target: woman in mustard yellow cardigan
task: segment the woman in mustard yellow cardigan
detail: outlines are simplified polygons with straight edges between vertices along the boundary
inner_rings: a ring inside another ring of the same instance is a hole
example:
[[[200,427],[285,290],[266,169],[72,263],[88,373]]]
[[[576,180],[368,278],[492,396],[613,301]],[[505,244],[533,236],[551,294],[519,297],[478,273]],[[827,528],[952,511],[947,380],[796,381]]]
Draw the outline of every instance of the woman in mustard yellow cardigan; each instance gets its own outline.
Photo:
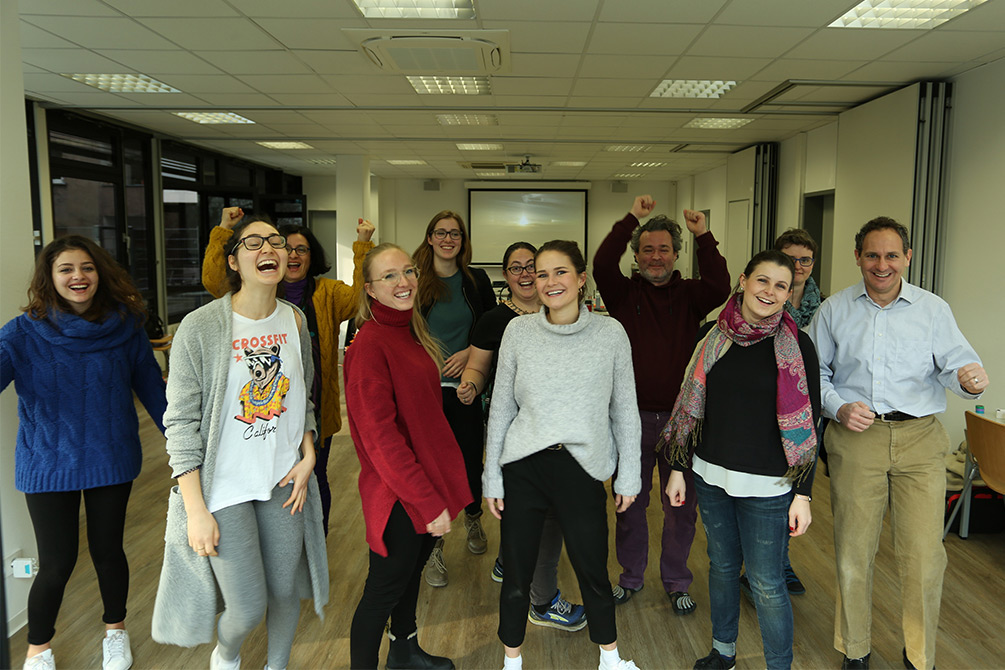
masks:
[[[311,231],[305,227],[292,225],[281,226],[279,232],[286,237],[289,259],[283,286],[285,299],[299,307],[306,314],[310,333],[315,372],[313,386],[310,390],[320,430],[315,470],[321,493],[324,528],[327,536],[331,497],[327,474],[327,466],[331,436],[341,429],[338,374],[338,334],[340,324],[354,315],[357,306],[358,290],[362,285],[361,264],[365,255],[374,246],[370,240],[376,228],[368,221],[360,219],[357,228],[358,240],[353,244],[354,262],[353,285],[319,276],[330,269],[324,250]],[[223,249],[232,235],[232,228],[243,219],[244,213],[238,206],[223,209],[220,225],[211,230],[202,268],[202,282],[207,291],[215,297],[220,297],[228,291]]]

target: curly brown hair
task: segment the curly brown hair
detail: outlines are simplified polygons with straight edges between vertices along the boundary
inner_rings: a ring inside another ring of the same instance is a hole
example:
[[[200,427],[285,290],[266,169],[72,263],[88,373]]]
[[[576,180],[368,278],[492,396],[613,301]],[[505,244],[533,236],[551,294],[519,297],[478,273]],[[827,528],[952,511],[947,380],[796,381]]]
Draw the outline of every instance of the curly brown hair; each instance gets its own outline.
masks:
[[[74,314],[73,308],[57,293],[52,276],[52,268],[59,255],[68,250],[80,250],[87,254],[94,263],[99,279],[92,304],[80,316],[90,321],[102,321],[109,313],[132,314],[140,326],[147,318],[142,296],[136,288],[128,272],[105,250],[92,240],[78,235],[68,235],[58,238],[46,245],[38,256],[28,292],[28,304],[22,308],[33,319],[46,319],[51,309]]]

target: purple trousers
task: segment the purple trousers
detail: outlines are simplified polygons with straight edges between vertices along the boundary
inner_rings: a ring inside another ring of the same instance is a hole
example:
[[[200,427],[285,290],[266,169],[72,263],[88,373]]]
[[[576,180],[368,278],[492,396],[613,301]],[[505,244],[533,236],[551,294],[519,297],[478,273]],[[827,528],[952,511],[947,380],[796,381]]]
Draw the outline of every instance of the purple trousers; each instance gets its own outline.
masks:
[[[687,591],[694,577],[686,565],[695,532],[697,502],[692,471],[685,471],[686,491],[684,505],[676,508],[671,506],[665,492],[671,469],[664,456],[655,452],[660,433],[670,416],[671,412],[651,412],[639,410],[642,426],[641,451],[641,492],[626,512],[617,514],[615,538],[617,559],[622,568],[619,584],[624,588],[638,589],[644,584],[644,573],[648,562],[649,534],[646,512],[649,504],[654,469],[658,464],[660,485],[659,496],[662,502],[664,517],[661,542],[660,575],[666,592]]]

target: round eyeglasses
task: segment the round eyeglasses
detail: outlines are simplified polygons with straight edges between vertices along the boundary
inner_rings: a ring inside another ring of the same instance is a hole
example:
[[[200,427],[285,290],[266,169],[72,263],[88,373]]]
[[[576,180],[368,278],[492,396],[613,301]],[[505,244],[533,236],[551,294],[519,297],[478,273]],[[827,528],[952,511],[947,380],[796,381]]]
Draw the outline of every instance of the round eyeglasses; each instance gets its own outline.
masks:
[[[410,281],[419,279],[419,270],[416,268],[407,268],[401,272],[389,272],[380,277],[375,278],[373,281],[380,281],[389,284],[394,284],[398,283],[403,275],[406,280]]]
[[[236,253],[237,248],[243,244],[247,250],[253,251],[261,249],[266,240],[273,249],[284,249],[286,246],[286,238],[278,233],[274,233],[266,236],[255,234],[251,234],[238,241],[234,248]]]

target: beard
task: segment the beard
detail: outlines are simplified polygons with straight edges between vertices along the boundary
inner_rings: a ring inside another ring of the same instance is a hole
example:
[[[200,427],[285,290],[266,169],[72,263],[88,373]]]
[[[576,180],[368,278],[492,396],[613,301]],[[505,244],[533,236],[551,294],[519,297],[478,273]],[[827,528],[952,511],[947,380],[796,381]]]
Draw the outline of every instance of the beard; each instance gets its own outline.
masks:
[[[639,267],[639,274],[646,280],[654,284],[662,284],[669,280],[673,271],[673,266],[664,266],[662,267]]]

